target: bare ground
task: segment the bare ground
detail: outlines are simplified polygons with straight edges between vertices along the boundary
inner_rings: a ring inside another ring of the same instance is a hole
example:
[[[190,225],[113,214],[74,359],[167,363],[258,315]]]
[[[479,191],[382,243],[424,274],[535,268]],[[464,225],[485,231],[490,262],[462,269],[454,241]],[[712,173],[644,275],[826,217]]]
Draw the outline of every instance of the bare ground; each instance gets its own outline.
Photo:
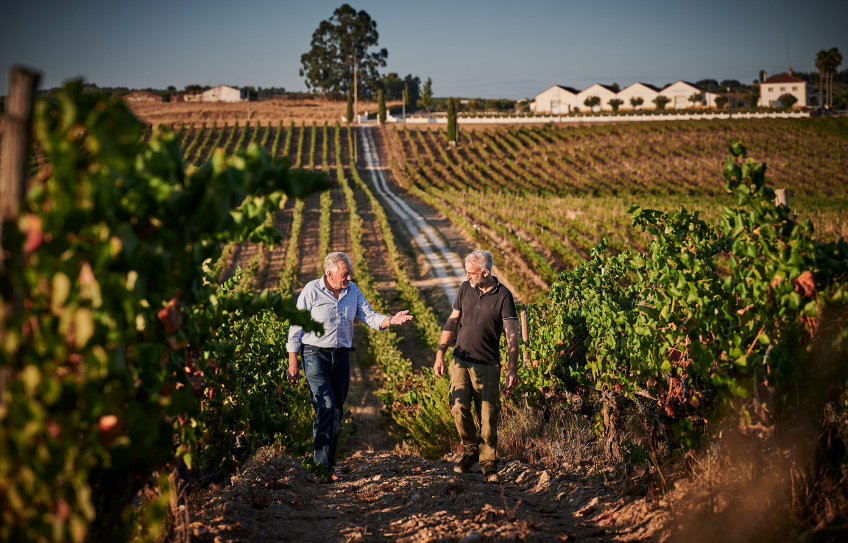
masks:
[[[670,515],[665,506],[649,506],[643,498],[619,496],[616,483],[571,469],[547,469],[513,460],[501,467],[502,484],[485,483],[478,468],[467,474],[453,473],[452,456],[435,461],[397,451],[358,451],[338,464],[348,477],[332,485],[316,484],[294,459],[269,447],[260,450],[232,480],[232,486],[210,489],[194,499],[190,507],[189,535],[195,542],[280,541],[316,542],[383,541],[413,542],[436,541],[488,542],[493,541],[639,541],[648,539]],[[181,541],[182,528],[173,537]]]

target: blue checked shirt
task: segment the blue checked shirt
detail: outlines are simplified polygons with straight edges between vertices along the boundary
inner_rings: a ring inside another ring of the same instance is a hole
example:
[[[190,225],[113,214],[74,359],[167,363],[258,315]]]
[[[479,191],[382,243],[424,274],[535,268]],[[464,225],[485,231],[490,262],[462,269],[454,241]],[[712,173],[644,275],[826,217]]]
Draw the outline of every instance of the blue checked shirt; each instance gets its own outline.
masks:
[[[288,342],[286,346],[288,352],[298,352],[302,344],[326,348],[350,348],[352,344],[353,320],[357,317],[369,327],[380,331],[382,322],[388,317],[374,311],[355,283],[350,282],[348,288],[340,291],[338,301],[326,286],[322,277],[308,283],[300,294],[296,304],[297,308],[309,310],[313,320],[323,324],[324,334],[320,336],[314,332],[304,334],[302,327],[294,325],[290,327]]]

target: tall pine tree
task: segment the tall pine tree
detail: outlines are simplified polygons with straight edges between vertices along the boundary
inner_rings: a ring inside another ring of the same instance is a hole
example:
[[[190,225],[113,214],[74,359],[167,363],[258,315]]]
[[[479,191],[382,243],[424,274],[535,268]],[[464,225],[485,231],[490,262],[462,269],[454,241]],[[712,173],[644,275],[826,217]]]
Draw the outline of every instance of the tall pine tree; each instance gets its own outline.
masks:
[[[348,92],[347,101],[347,106],[346,115],[347,123],[349,124],[353,122],[354,111],[353,110],[353,94]]]

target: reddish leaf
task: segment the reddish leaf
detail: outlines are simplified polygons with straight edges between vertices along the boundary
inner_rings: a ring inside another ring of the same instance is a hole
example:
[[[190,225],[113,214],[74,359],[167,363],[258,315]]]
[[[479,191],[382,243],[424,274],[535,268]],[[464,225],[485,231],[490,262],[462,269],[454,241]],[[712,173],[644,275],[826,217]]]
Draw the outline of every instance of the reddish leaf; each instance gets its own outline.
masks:
[[[815,284],[812,272],[806,271],[793,281],[794,290],[806,297],[812,296],[815,292]]]
[[[163,309],[158,312],[158,317],[165,327],[166,331],[169,333],[174,333],[182,326],[182,317],[177,302],[177,297],[173,297]]]

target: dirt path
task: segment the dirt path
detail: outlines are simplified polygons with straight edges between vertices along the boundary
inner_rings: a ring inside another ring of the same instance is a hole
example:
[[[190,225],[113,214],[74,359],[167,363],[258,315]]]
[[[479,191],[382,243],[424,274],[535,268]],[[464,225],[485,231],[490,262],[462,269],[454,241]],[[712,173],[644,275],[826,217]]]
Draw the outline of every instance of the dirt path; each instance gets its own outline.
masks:
[[[412,248],[416,252],[417,270],[417,285],[424,297],[442,318],[447,318],[455,294],[455,290],[464,278],[464,256],[474,250],[482,247],[464,232],[452,225],[446,217],[416,197],[410,194],[398,184],[390,168],[389,153],[382,131],[374,129],[363,129],[360,138],[365,138],[364,149],[370,153],[365,156],[372,159],[365,164],[370,173],[362,178],[369,184],[386,209],[391,227],[399,246]],[[515,294],[514,289],[499,271],[496,262],[492,273]]]
[[[358,451],[338,464],[347,477],[340,483],[317,485],[295,460],[270,448],[261,449],[232,480],[232,486],[208,491],[191,505],[189,530],[193,542],[240,542],[287,541],[310,542],[391,541],[403,542],[458,541],[465,543],[496,541],[636,541],[649,539],[670,513],[659,507],[649,508],[643,498],[618,496],[615,482],[604,484],[597,475],[532,466],[514,460],[501,468],[502,485],[485,483],[479,470],[465,474],[454,474],[451,457],[434,462],[418,456],[383,451],[379,452]]]

